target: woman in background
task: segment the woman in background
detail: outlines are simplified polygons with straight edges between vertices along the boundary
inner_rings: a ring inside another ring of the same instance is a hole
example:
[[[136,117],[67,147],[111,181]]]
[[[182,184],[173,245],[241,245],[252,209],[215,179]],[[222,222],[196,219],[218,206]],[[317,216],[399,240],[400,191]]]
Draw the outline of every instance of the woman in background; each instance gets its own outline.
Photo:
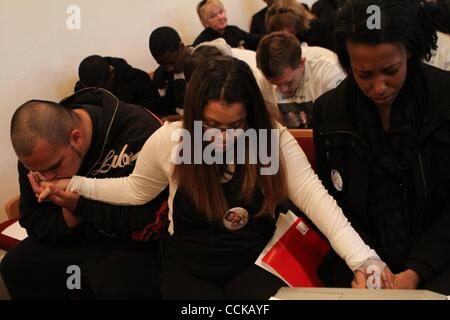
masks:
[[[247,32],[235,26],[228,25],[227,13],[224,6],[220,0],[202,0],[197,7],[197,12],[202,24],[205,28],[194,41],[193,45],[194,47],[203,42],[212,41],[218,38],[224,38],[229,45],[234,48],[241,47],[255,51],[262,35],[255,35]]]

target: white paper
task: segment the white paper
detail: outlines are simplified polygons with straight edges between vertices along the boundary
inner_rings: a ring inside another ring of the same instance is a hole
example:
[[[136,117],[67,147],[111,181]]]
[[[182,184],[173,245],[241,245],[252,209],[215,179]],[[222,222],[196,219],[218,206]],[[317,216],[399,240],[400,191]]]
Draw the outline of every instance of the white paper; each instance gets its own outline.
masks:
[[[16,222],[11,225],[4,230],[3,230],[2,234],[9,237],[16,239],[21,241],[28,237],[26,230],[27,229],[22,228],[17,220]]]

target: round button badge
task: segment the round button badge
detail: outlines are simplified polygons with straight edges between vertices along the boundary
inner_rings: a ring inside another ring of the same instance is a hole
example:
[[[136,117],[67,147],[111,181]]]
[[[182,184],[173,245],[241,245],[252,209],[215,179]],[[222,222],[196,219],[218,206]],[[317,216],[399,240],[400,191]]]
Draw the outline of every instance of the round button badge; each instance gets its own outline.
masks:
[[[331,180],[335,189],[340,192],[343,190],[343,180],[338,170],[334,169],[332,170],[331,171]]]
[[[223,223],[226,228],[233,231],[238,230],[242,228],[248,223],[249,217],[248,211],[245,209],[240,207],[236,207],[231,209],[227,211],[223,218]]]

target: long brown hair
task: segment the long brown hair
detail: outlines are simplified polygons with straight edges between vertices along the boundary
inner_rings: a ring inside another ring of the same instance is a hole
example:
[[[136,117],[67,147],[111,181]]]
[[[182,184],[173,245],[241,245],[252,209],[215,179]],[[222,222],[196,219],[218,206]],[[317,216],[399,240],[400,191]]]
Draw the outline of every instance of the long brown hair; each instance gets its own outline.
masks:
[[[235,103],[242,103],[247,109],[247,127],[253,129],[275,129],[275,125],[272,121],[267,111],[264,100],[251,70],[246,63],[228,56],[210,58],[196,69],[187,87],[185,98],[183,127],[194,137],[194,121],[202,121],[204,109],[210,101],[222,101],[227,105]],[[222,180],[226,171],[225,166],[221,165],[194,164],[194,156],[192,151],[192,164],[183,163],[175,166],[173,176],[177,183],[179,188],[189,196],[200,211],[206,215],[209,220],[213,220],[221,218],[229,208],[222,187]],[[265,166],[258,159],[257,164],[237,164],[233,179],[239,181],[240,195],[247,205],[251,202],[255,193],[259,188],[264,194],[264,202],[257,215],[273,215],[276,205],[288,196],[284,168],[281,159],[278,172],[273,175],[261,175],[259,170]],[[279,155],[279,145],[273,146],[269,145],[268,148],[273,155],[272,147],[278,149],[275,154]]]

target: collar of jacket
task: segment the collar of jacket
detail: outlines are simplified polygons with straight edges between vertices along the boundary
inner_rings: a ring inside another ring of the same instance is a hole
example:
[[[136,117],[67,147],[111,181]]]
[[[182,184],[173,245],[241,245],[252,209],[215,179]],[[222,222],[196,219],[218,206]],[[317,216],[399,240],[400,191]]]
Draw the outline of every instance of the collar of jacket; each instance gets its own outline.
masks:
[[[428,96],[427,98],[428,104],[425,116],[423,120],[424,124],[421,131],[420,144],[441,125],[445,122],[450,120],[450,95],[443,96],[442,93],[447,93],[449,90],[448,84],[450,83],[450,72],[444,71],[440,69],[421,63],[418,68],[423,77],[424,83],[427,87]],[[353,77],[349,76],[335,89],[325,94],[323,99],[324,103],[321,115],[321,123],[319,128],[319,134],[328,134],[342,131],[357,136],[353,107],[348,101],[349,94],[356,86]]]
[[[81,90],[70,96],[63,99],[60,103],[61,105],[69,107],[73,109],[79,107],[87,106],[91,105],[100,107],[103,114],[103,123],[99,123],[100,130],[97,131],[99,141],[102,141],[101,148],[98,159],[94,164],[94,166],[88,170],[88,176],[93,169],[95,165],[103,156],[107,147],[111,133],[114,132],[114,125],[117,125],[117,121],[115,121],[118,115],[120,103],[119,99],[110,92],[101,88],[87,88]]]

